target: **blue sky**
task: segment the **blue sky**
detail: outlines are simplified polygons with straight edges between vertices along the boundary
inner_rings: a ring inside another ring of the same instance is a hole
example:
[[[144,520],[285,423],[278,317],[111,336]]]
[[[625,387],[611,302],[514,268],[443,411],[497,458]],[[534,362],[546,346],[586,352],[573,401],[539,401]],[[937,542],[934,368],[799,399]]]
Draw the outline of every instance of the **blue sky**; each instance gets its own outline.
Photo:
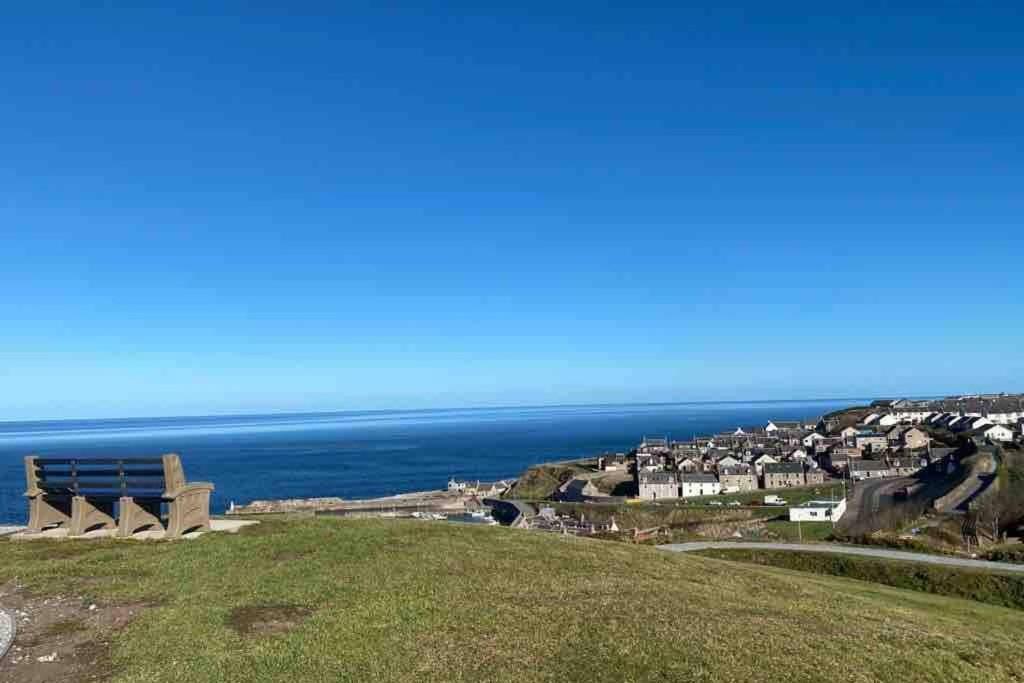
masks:
[[[503,10],[449,4],[383,9],[377,3],[267,8],[239,4],[214,12],[198,4],[145,10],[114,8],[41,13],[9,8],[0,29],[0,419],[588,402],[787,398],[1024,390],[1021,254],[1024,199],[1024,20],[1015,4],[809,4],[595,9],[592,3],[526,4]]]

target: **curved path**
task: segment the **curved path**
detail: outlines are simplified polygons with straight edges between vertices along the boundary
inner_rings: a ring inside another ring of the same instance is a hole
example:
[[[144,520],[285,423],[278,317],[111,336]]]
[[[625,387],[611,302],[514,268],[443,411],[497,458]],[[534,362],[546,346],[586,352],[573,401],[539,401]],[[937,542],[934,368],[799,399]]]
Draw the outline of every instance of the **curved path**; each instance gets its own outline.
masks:
[[[723,542],[695,542],[661,545],[659,549],[675,552],[689,552],[712,549],[721,550],[776,550],[827,553],[862,556],[885,559],[918,562],[962,568],[1019,573],[1024,574],[1024,564],[1016,564],[901,551],[870,547],[833,544],[807,544],[721,541]]]

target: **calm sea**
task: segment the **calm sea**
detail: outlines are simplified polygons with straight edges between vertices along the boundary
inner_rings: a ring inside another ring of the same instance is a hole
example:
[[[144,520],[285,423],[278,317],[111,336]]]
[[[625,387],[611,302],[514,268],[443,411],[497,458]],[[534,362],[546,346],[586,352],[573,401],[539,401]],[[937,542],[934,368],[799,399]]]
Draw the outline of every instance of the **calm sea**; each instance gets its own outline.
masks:
[[[26,520],[23,456],[30,454],[58,457],[145,456],[173,452],[181,454],[188,479],[215,482],[214,512],[222,512],[232,500],[240,504],[257,499],[332,496],[363,498],[444,487],[451,476],[485,480],[516,477],[527,466],[541,462],[630,449],[645,435],[682,439],[744,426],[763,425],[770,419],[793,420],[816,416],[866,399],[847,400],[568,406],[554,407],[401,411],[377,411],[251,416],[132,419],[0,423],[0,523],[22,523]]]

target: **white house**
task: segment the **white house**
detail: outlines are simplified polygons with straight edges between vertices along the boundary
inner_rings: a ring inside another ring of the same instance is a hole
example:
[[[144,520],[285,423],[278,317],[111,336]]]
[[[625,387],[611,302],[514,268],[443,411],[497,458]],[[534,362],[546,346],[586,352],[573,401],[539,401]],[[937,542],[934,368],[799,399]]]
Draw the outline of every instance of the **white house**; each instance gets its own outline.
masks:
[[[895,411],[897,418],[905,422],[918,423],[925,420],[934,413],[933,411],[921,408],[908,408]]]
[[[842,517],[846,510],[846,502],[845,498],[838,501],[827,501],[819,500],[809,501],[789,509],[789,521],[794,522],[836,522]]]
[[[782,430],[796,430],[800,428],[800,422],[773,421],[769,421],[765,428],[765,432],[772,433]]]
[[[802,442],[805,447],[809,448],[813,447],[816,443],[825,439],[824,436],[816,432],[812,432],[803,438]]]
[[[640,499],[653,500],[673,499],[679,497],[679,487],[677,475],[673,472],[655,472],[641,471],[638,475],[638,491]]]
[[[722,489],[717,477],[711,474],[697,474],[683,473],[681,478],[682,496],[684,498],[702,496],[718,495]]]
[[[984,431],[984,436],[991,441],[1008,442],[1012,442],[1014,438],[1014,432],[1009,428],[1003,425],[994,425]]]
[[[763,474],[763,469],[766,464],[774,464],[778,463],[778,460],[767,454],[763,454],[754,460],[754,465],[759,476]]]
[[[886,427],[890,427],[900,423],[900,418],[894,413],[889,413],[879,418],[878,423],[881,426]]]
[[[702,466],[701,461],[692,457],[688,457],[677,462],[677,467],[680,471],[689,472],[700,470]]]
[[[727,467],[734,467],[742,463],[737,459],[731,455],[727,455],[717,460],[716,467],[720,468]]]
[[[863,419],[863,425],[869,425],[877,421],[881,416],[880,414],[876,413],[872,413]]]

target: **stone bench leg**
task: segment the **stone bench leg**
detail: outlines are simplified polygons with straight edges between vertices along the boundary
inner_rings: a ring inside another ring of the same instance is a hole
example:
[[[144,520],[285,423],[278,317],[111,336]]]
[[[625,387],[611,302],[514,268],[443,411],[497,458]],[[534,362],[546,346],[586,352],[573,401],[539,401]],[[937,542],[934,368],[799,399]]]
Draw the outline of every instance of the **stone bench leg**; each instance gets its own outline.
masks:
[[[98,526],[105,529],[113,529],[117,526],[113,516],[113,501],[95,504],[83,496],[73,496],[72,501],[72,517],[69,535],[74,536],[81,535],[93,528]]]
[[[39,532],[52,525],[67,525],[72,519],[70,512],[70,501],[68,497],[57,497],[51,498],[41,493],[29,499],[29,518],[28,531],[33,532]]]
[[[118,537],[129,537],[138,531],[145,529],[152,528],[163,530],[163,525],[160,515],[160,501],[138,503],[131,497],[121,497],[119,501]]]
[[[166,538],[177,538],[187,531],[192,530],[201,530],[208,531],[210,527],[209,512],[210,489],[200,488],[179,494],[169,504],[169,515]]]

